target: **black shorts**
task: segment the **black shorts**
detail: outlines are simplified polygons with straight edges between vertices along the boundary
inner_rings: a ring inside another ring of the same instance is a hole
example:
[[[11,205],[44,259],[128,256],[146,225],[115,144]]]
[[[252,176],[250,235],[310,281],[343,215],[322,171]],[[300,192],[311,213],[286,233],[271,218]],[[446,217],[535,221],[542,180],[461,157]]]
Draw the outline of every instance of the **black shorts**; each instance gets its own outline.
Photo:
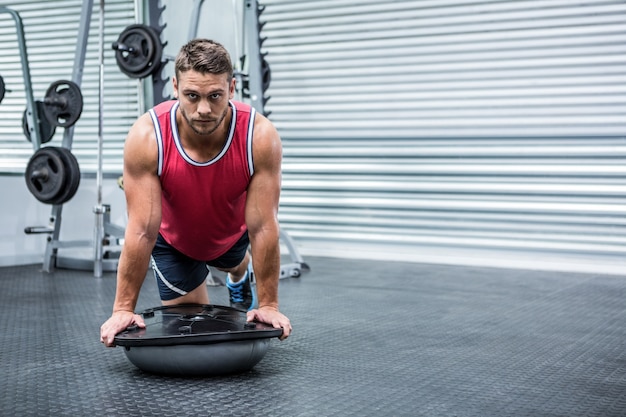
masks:
[[[159,234],[154,248],[152,252],[151,264],[158,286],[161,300],[171,300],[182,296],[203,284],[209,273],[209,266],[224,269],[236,267],[243,261],[249,244],[249,238],[247,230],[234,245],[224,254],[216,259],[208,261],[198,261],[183,254],[167,243],[163,237]]]

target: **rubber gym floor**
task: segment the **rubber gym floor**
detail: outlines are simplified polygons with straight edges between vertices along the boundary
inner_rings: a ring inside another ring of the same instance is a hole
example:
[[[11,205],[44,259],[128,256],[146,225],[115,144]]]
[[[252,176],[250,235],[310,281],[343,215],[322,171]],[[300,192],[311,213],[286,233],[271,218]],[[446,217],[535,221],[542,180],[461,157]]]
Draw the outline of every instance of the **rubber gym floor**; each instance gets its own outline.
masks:
[[[280,281],[281,308],[291,318],[295,333],[284,343],[274,338],[266,355],[250,372],[216,377],[170,377],[148,374],[132,366],[121,348],[107,349],[99,343],[99,327],[110,313],[115,287],[114,272],[95,279],[91,271],[59,270],[49,274],[41,271],[41,265],[0,268],[0,371],[1,375],[0,408],[2,416],[482,416],[626,416],[626,276],[615,276],[317,258],[309,258],[310,273]],[[142,291],[137,311],[159,305],[154,281],[150,273]],[[209,286],[213,304],[226,304],[226,288]]]

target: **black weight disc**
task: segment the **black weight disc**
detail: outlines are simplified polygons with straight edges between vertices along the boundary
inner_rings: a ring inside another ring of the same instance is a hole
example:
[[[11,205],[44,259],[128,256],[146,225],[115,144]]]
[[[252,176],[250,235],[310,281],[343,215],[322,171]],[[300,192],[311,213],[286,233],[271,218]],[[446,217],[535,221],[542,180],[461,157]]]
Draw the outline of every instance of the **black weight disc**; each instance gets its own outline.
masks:
[[[63,204],[70,200],[77,192],[80,182],[80,170],[78,162],[76,158],[69,149],[63,147],[49,148],[55,151],[60,156],[63,161],[67,174],[64,187],[54,200],[50,203],[55,204]]]
[[[6,86],[3,78],[0,75],[0,103],[1,103],[5,95],[6,91]]]
[[[134,25],[128,28],[119,36],[118,44],[125,45],[125,51],[118,48],[117,52],[121,54],[120,62],[124,71],[134,75],[142,72],[151,65],[151,61],[154,59],[156,46],[153,38],[150,33],[148,28],[141,25]]]
[[[271,70],[269,64],[265,59],[264,56],[261,61],[261,72],[262,92],[266,92],[270,85],[271,81]]]
[[[51,124],[50,123],[45,115],[44,104],[40,101],[36,101],[37,111],[39,118],[39,131],[40,139],[42,144],[49,142],[53,138],[55,131],[56,127]],[[26,115],[27,113],[27,109],[23,112],[22,124],[23,132],[26,137],[29,141],[32,141]]]
[[[157,71],[160,67],[163,49],[163,45],[157,32],[149,26],[140,24],[127,26],[119,36],[117,42],[112,45],[116,51],[115,56],[118,66],[123,73],[132,78],[142,79],[152,74]]]
[[[31,158],[27,166],[25,176],[27,186],[29,190],[36,199],[43,203],[50,204],[59,196],[66,186],[67,176],[67,171],[64,161],[58,153],[52,147],[45,147],[38,150]]]
[[[46,93],[44,100],[44,113],[51,125],[55,126],[68,127],[73,126],[77,121],[82,113],[83,105],[83,99],[81,91],[77,84],[71,81],[63,80],[58,80],[50,85]]]

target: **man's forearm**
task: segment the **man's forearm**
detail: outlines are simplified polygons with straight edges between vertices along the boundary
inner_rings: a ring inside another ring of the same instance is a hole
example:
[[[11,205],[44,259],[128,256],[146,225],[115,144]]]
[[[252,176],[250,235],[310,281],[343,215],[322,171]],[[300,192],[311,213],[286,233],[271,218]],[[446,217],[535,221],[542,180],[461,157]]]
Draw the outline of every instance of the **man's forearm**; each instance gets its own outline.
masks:
[[[151,250],[147,242],[135,242],[126,240],[120,257],[118,268],[116,294],[113,311],[134,311],[142,284],[144,282],[148,267]]]
[[[278,309],[278,286],[280,270],[280,250],[278,236],[280,235],[277,232],[261,233],[255,236],[251,236],[252,259],[257,288],[257,293],[259,308],[264,307],[270,307]]]

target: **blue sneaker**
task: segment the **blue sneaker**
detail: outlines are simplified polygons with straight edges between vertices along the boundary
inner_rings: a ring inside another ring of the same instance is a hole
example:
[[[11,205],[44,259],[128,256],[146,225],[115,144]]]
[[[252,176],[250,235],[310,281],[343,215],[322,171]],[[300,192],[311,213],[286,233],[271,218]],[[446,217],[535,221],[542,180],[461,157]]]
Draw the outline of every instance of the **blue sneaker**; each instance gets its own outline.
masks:
[[[238,283],[232,283],[229,275],[227,276],[226,285],[229,291],[230,306],[242,311],[249,311],[256,307],[257,300],[255,292],[251,285],[253,278],[253,273],[250,264],[244,276]]]

